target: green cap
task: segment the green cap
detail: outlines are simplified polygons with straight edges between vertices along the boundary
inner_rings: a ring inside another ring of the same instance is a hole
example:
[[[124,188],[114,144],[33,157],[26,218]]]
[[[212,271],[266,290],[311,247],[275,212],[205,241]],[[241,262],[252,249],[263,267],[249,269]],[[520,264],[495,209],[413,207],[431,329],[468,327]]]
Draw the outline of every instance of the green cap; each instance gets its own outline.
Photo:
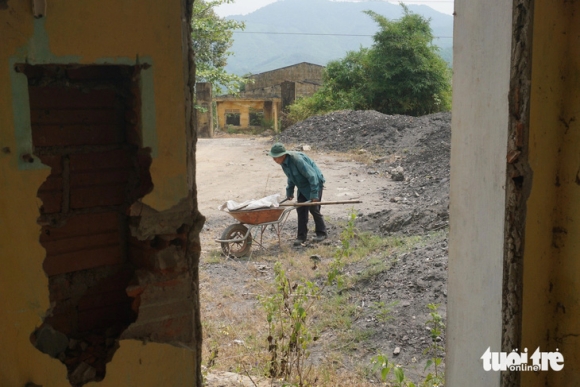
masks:
[[[272,147],[268,155],[272,157],[279,157],[288,153],[282,143],[275,143]]]

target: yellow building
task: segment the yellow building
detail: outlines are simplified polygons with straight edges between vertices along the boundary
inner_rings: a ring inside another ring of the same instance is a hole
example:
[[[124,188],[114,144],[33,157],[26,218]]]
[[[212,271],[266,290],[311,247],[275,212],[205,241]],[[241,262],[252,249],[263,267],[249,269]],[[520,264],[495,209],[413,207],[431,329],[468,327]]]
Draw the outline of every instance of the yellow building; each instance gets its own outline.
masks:
[[[451,158],[450,225],[446,369],[446,387],[493,387],[580,386],[580,154],[580,9],[578,1],[518,0],[511,2],[500,0],[455,0],[452,147]],[[484,356],[488,349],[492,352],[527,354],[526,366],[534,367],[534,352],[546,360],[535,370],[484,370]]]
[[[244,92],[237,96],[224,95],[215,97],[217,113],[217,127],[223,130],[227,128],[240,129],[247,129],[253,126],[261,126],[270,125],[277,131],[281,112],[298,98],[310,96],[321,87],[324,67],[319,65],[304,62],[296,64],[250,76]]]
[[[204,221],[197,209],[194,170],[195,135],[191,99],[195,78],[190,41],[191,0],[114,0],[39,0],[31,1],[0,1],[0,183],[3,189],[0,198],[0,339],[3,349],[0,355],[0,386],[79,386],[101,380],[98,386],[201,386],[200,363],[201,340],[198,292],[199,231]]]

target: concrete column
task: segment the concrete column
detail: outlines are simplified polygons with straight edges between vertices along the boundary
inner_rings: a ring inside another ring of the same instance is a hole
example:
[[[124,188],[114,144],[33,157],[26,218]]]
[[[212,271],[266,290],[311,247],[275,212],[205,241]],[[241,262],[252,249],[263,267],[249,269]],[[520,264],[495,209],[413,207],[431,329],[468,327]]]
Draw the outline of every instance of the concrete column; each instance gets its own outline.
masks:
[[[446,369],[446,386],[499,387],[501,372],[484,371],[481,357],[488,347],[497,352],[502,350],[502,300],[504,259],[506,196],[506,158],[509,122],[508,99],[510,80],[513,3],[500,0],[473,1],[467,0],[455,0],[453,102],[450,204],[450,223]]]
[[[284,112],[289,105],[293,104],[296,98],[296,82],[285,81],[281,83],[281,94],[282,104],[281,108]]]
[[[196,83],[196,97],[195,102],[197,106],[195,110],[196,116],[197,133],[200,138],[209,138],[213,137],[213,116],[212,93],[212,84],[208,82]]]

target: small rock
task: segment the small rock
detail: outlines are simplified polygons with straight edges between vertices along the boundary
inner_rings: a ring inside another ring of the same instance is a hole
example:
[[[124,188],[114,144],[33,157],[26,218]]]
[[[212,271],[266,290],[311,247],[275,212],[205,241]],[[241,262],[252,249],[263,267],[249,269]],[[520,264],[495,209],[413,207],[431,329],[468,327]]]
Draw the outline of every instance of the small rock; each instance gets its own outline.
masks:
[[[400,347],[396,347],[393,352],[393,355],[399,355],[400,351],[401,351]]]
[[[299,148],[303,151],[309,151],[311,150],[311,146],[307,145],[303,145]]]
[[[309,258],[314,262],[320,262],[321,260],[321,256],[317,254],[315,255],[311,255]]]

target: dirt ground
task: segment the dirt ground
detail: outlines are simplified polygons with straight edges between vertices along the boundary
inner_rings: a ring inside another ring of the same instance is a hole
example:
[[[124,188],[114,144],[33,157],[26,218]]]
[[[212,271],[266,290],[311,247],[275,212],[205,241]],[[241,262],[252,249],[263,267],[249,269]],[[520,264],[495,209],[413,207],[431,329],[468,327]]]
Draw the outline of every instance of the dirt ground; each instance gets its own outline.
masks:
[[[196,157],[197,173],[198,200],[200,211],[207,218],[203,236],[218,237],[226,226],[236,221],[225,212],[218,210],[218,206],[229,200],[241,202],[251,199],[256,199],[279,193],[282,200],[285,196],[286,178],[281,168],[267,154],[272,144],[271,138],[242,136],[198,140]],[[364,165],[353,161],[348,154],[344,155],[307,151],[323,172],[326,182],[323,194],[323,201],[360,200],[364,203],[349,205],[331,205],[323,207],[322,212],[325,216],[336,218],[347,218],[348,209],[352,207],[358,212],[365,213],[384,211],[393,207],[393,203],[383,200],[383,190],[397,184],[383,178],[378,174],[370,173]],[[288,225],[294,224],[295,212],[292,212]]]
[[[323,201],[357,199],[363,203],[351,205],[329,205],[322,208],[329,230],[329,239],[323,243],[332,246],[338,245],[340,233],[350,213],[354,208],[357,229],[392,239],[395,246],[388,246],[383,254],[375,254],[346,267],[344,274],[353,280],[346,297],[357,308],[351,331],[364,332],[361,338],[345,344],[348,348],[340,362],[340,368],[355,370],[362,364],[369,364],[371,357],[380,352],[417,375],[421,375],[427,356],[422,352],[432,341],[425,324],[430,317],[427,304],[439,304],[438,312],[445,318],[446,304],[450,115],[443,113],[424,117],[388,116],[375,112],[357,112],[345,111],[312,118],[287,129],[281,136],[229,136],[197,140],[197,183],[199,209],[207,219],[202,234],[201,293],[202,315],[213,320],[203,322],[206,333],[205,351],[209,351],[214,336],[234,327],[231,346],[244,341],[243,332],[247,314],[259,313],[257,298],[263,291],[261,283],[273,279],[272,267],[277,255],[283,252],[307,257],[317,246],[313,243],[295,248],[290,246],[296,231],[295,211],[291,213],[282,235],[282,250],[273,234],[268,235],[265,251],[253,246],[252,257],[235,260],[219,256],[220,245],[214,241],[235,219],[216,208],[227,200],[244,201],[278,193],[284,198],[286,179],[280,167],[266,154],[274,141],[281,140],[291,149],[299,149],[306,144],[313,149],[305,151],[318,164],[326,179]],[[312,362],[325,362],[326,347],[319,345],[312,350]],[[330,343],[339,339],[332,332],[321,338]],[[389,318],[385,318],[379,307],[389,305]],[[436,343],[442,346],[446,345],[443,331]],[[208,386],[239,384],[208,382]],[[231,368],[220,371],[245,372]],[[343,343],[335,343],[333,347],[342,347]]]

